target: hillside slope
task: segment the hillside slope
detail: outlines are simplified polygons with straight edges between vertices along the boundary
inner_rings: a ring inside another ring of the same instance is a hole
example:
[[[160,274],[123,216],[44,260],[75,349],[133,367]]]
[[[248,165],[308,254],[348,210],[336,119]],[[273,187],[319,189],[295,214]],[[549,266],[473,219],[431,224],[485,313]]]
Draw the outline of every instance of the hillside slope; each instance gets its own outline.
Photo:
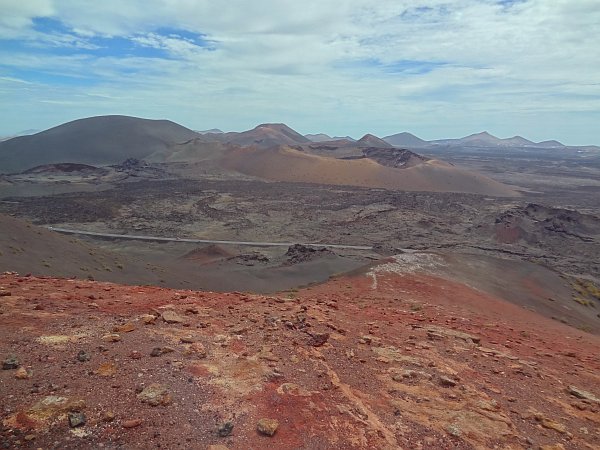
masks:
[[[436,160],[429,160],[411,167],[400,169],[384,166],[368,158],[344,160],[313,155],[289,148],[264,149],[248,148],[240,148],[228,152],[222,162],[225,167],[247,174],[271,180],[340,185],[350,185],[367,187],[419,191],[463,192],[499,196],[514,196],[519,195],[509,187],[477,173],[468,171]]]
[[[394,274],[383,263],[370,272],[336,279],[322,285],[276,296],[168,290],[154,287],[127,287],[105,283],[0,275],[0,346],[5,370],[0,371],[0,385],[6,394],[0,414],[0,440],[6,448],[103,448],[286,449],[543,449],[591,449],[600,447],[600,338],[563,325],[463,285],[418,273]]]
[[[135,260],[124,255],[101,249],[81,240],[59,234],[31,224],[23,220],[0,214],[0,271],[13,271],[43,275],[85,278],[91,277],[96,280],[110,281],[131,284],[160,284],[162,278],[169,278],[171,286],[186,286],[185,276],[178,276],[175,272],[166,274],[161,269],[148,267],[145,262]]]

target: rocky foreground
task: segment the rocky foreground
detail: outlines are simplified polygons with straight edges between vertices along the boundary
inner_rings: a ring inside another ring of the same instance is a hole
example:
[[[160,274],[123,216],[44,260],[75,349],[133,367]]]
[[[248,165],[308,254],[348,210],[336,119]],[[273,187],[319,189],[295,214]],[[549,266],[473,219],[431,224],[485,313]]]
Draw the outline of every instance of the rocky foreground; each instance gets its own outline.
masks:
[[[382,265],[369,272],[335,279],[325,284],[270,297],[240,293],[221,294],[146,287],[128,287],[106,283],[3,274],[0,278],[0,416],[0,448],[63,449],[94,448],[112,449],[183,448],[198,449],[350,449],[600,449],[600,339],[456,283],[417,273],[396,273]]]

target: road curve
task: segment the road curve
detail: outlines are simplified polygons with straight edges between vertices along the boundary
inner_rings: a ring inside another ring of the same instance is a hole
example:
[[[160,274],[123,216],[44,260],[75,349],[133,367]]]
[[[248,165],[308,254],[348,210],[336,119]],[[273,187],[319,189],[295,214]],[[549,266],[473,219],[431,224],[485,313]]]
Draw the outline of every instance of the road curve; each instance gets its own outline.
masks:
[[[249,241],[215,240],[203,239],[178,238],[174,238],[151,236],[102,233],[79,230],[75,230],[48,226],[48,230],[65,234],[82,235],[96,237],[101,237],[119,239],[166,242],[204,243],[207,244],[235,245],[259,247],[289,247],[298,243],[253,242]],[[338,244],[306,243],[299,244],[310,247],[321,247],[342,249],[363,250],[372,250],[372,246],[365,246]]]

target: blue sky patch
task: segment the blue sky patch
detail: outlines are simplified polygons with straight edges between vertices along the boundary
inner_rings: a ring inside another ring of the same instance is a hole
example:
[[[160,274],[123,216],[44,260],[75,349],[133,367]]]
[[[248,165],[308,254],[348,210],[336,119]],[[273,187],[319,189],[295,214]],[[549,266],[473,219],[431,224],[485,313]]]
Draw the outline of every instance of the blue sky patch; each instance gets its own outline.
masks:
[[[33,23],[33,28],[44,35],[45,39],[43,43],[35,41],[4,41],[9,50],[24,50],[33,51],[37,48],[44,47],[44,53],[64,56],[80,54],[104,57],[127,58],[132,57],[173,59],[177,58],[165,48],[158,45],[146,45],[135,41],[135,38],[142,38],[148,35],[140,33],[125,37],[90,36],[81,36],[74,32],[60,21],[52,18],[34,18]],[[160,38],[169,38],[184,41],[201,49],[211,51],[216,49],[216,41],[208,39],[207,35],[169,27],[163,27],[155,29],[152,33]]]
[[[378,59],[373,58],[356,61],[349,64],[344,64],[338,67],[370,71],[368,70],[373,69],[379,72],[391,74],[420,75],[428,73],[447,65],[449,63],[443,62],[410,60],[402,60],[391,62],[383,62]]]

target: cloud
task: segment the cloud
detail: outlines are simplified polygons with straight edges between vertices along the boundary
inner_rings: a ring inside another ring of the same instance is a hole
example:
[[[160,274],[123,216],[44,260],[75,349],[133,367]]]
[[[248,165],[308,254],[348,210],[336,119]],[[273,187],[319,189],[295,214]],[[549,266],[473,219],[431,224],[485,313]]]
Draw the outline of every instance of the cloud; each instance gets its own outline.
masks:
[[[195,128],[244,128],[266,120],[283,120],[304,131],[325,131],[332,134],[393,133],[407,128],[431,138],[443,136],[437,133],[467,134],[485,127],[499,134],[525,134],[532,138],[554,137],[573,142],[595,138],[591,131],[581,136],[581,113],[587,113],[584,123],[591,123],[600,110],[600,88],[596,80],[600,69],[600,35],[594,30],[600,21],[600,4],[596,0],[458,1],[436,0],[384,0],[312,1],[267,0],[218,2],[203,0],[81,2],[72,0],[12,2],[0,0],[4,14],[0,19],[0,37],[8,45],[0,46],[0,75],[51,87],[43,99],[77,104],[59,111],[65,119],[107,111],[172,118]],[[12,115],[15,129],[31,128],[22,122],[36,116],[48,120],[23,86],[13,82],[14,88],[3,87],[1,95],[22,105],[22,117]],[[548,131],[548,123],[573,123],[573,133],[562,127],[565,136],[540,136]],[[88,80],[84,83],[69,82],[73,78]],[[92,87],[98,96],[86,95]]]
[[[51,0],[34,0],[22,1],[0,0],[0,42],[5,39],[21,39],[31,34],[31,30],[33,26],[33,18],[40,16],[51,16],[54,12]]]

